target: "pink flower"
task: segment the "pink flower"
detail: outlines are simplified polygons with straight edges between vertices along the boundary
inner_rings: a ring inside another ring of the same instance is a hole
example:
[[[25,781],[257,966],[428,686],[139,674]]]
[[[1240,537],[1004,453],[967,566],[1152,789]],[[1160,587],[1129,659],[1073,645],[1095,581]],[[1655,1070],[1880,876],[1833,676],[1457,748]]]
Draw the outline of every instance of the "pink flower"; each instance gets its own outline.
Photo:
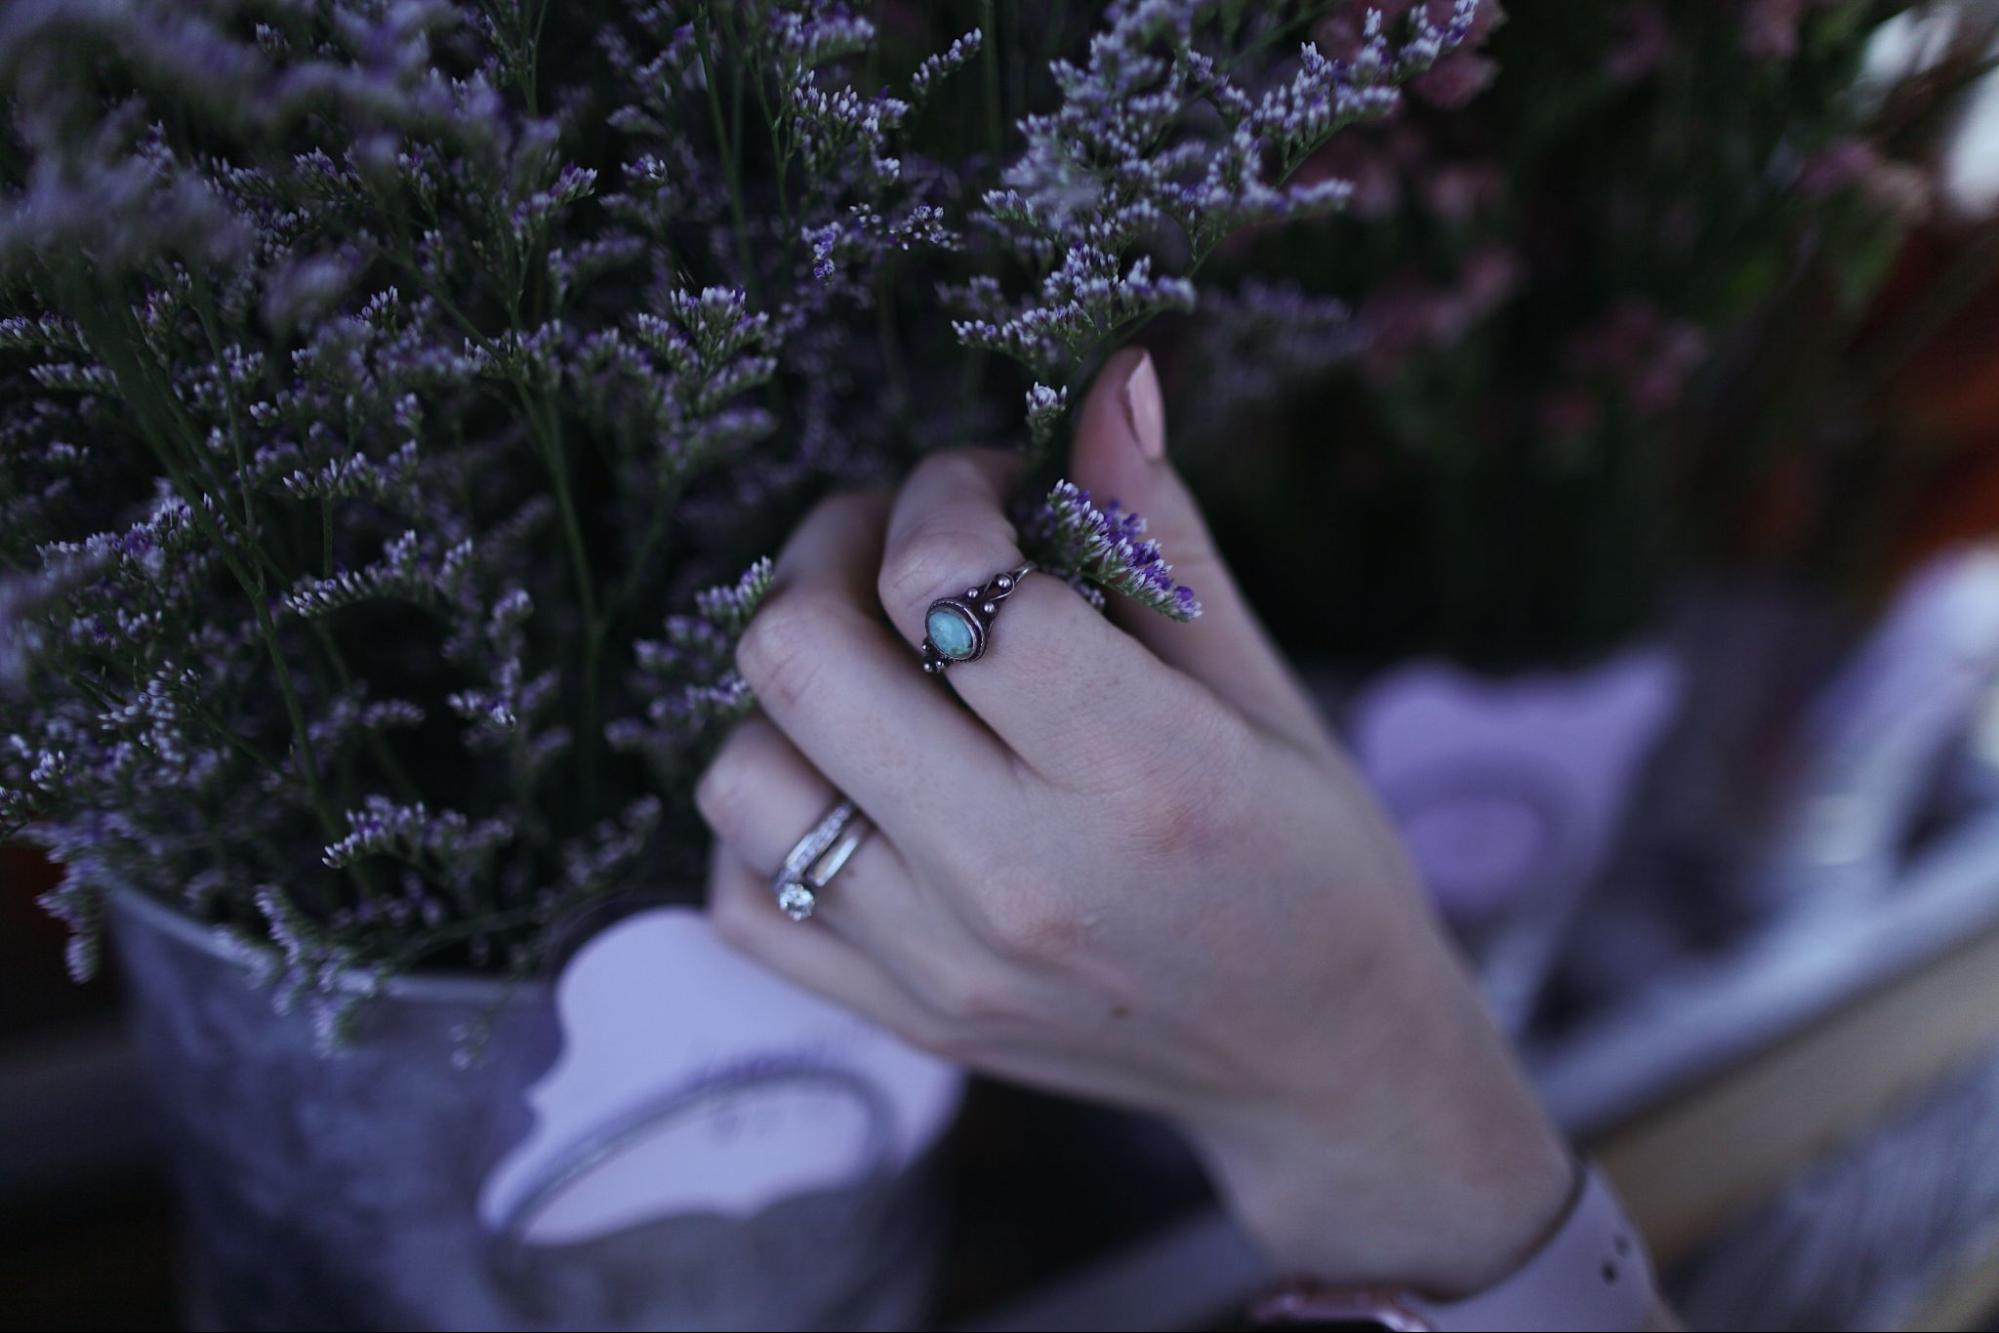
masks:
[[[1431,70],[1412,81],[1411,88],[1428,102],[1447,109],[1462,107],[1486,89],[1497,75],[1499,67],[1496,62],[1486,57],[1461,51],[1438,62]]]
[[[1847,138],[1834,142],[1806,161],[1799,173],[1797,184],[1800,191],[1811,197],[1824,197],[1852,187],[1882,165],[1882,158],[1873,143],[1857,138]]]
[[[1587,392],[1572,389],[1551,393],[1544,398],[1539,409],[1540,428],[1544,435],[1557,439],[1572,439],[1592,434],[1600,422],[1601,414],[1596,400]]]
[[[1614,83],[1627,84],[1642,79],[1663,65],[1672,56],[1674,47],[1671,31],[1663,14],[1656,4],[1633,5],[1617,17],[1615,42],[1606,56],[1606,72]]]
[[[1428,207],[1440,218],[1451,223],[1462,223],[1492,204],[1499,196],[1504,184],[1498,169],[1490,163],[1456,163],[1438,167],[1423,186]]]
[[[1742,28],[1744,49],[1753,56],[1775,60],[1789,59],[1797,55],[1799,27],[1807,7],[1828,5],[1833,0],[1739,0],[1743,3]]]
[[[1392,215],[1401,204],[1401,188],[1391,146],[1361,135],[1347,135],[1336,138],[1302,167],[1295,178],[1302,185],[1325,179],[1345,179],[1352,187],[1346,210],[1352,216],[1365,220],[1378,220]]]
[[[1367,303],[1361,318],[1370,339],[1364,362],[1369,372],[1378,377],[1391,373],[1410,355],[1422,349],[1454,345],[1512,295],[1521,280],[1521,262],[1511,251],[1490,246],[1472,255],[1466,262],[1454,287],[1445,287],[1410,277],[1391,283]]]
[[[1678,404],[1688,377],[1698,368],[1706,353],[1706,337],[1699,328],[1685,321],[1669,319],[1651,302],[1632,298],[1619,304],[1603,321],[1576,339],[1565,358],[1571,372],[1580,376],[1602,375],[1620,388],[1635,409],[1646,415],[1662,415]]]
[[[1797,188],[1808,197],[1821,198],[1849,190],[1857,191],[1868,204],[1888,214],[1911,220],[1924,216],[1930,208],[1935,187],[1931,175],[1919,166],[1886,158],[1873,143],[1857,138],[1847,138],[1833,143],[1805,162],[1797,177]]]

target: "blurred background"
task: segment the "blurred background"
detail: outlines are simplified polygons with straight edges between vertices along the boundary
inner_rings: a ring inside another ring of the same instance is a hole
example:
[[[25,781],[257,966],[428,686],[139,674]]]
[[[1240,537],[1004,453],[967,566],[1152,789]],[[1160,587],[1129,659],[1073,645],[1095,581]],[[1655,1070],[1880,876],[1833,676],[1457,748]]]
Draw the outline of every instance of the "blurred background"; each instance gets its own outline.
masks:
[[[1733,3],[1519,0],[1482,53],[1438,66],[1405,117],[1340,141],[1326,168],[1358,183],[1350,218],[1248,237],[1222,256],[1199,314],[1148,331],[1171,395],[1176,448],[1261,609],[1317,686],[1414,850],[1435,895],[1565,1128],[1601,1156],[1645,1230],[1692,1328],[1999,1328],[1999,223],[1999,6]],[[0,1325],[21,1328],[178,1327],[181,1229],[113,981],[67,982],[59,927],[33,905],[56,874],[29,848],[0,851]],[[1210,1327],[1256,1272],[1171,1136],[1130,1118],[978,1084],[941,1154],[952,1221],[942,1228],[944,1318],[994,1327]],[[1230,263],[1294,280],[1230,283]]]

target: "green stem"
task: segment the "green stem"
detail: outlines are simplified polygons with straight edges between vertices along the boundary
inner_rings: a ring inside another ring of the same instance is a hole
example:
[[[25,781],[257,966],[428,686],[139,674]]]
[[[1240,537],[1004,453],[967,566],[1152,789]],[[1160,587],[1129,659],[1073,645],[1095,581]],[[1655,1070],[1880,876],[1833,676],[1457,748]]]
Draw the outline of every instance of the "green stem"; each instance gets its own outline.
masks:
[[[783,243],[787,276],[795,271],[796,226],[789,199],[788,172],[791,152],[780,131],[780,120],[759,78],[753,82],[759,109],[766,122],[772,162],[772,174],[783,227]]]
[[[585,815],[594,807],[598,751],[596,741],[600,667],[605,627],[599,608],[585,541],[570,482],[558,411],[544,394],[538,400],[527,383],[516,378],[515,389],[554,492],[567,557],[571,565],[585,624],[581,668],[583,673],[579,728],[577,736],[578,794]],[[471,319],[405,254],[391,253],[390,258],[408,272],[475,344],[490,350],[490,342]]]
[[[875,40],[868,43],[864,59],[862,87],[871,93],[878,91],[882,85],[880,70],[881,33],[884,26],[886,0],[873,0],[871,20],[876,32]]]
[[[572,490],[558,415],[551,411],[544,416],[543,405],[538,405],[522,385],[517,385],[555,494],[565,545],[578,591],[579,603],[586,622],[593,624],[598,621],[598,604],[586,544]]]
[[[671,510],[677,496],[677,487],[663,487],[656,499],[652,517],[631,566],[606,602],[604,618],[607,631],[616,625],[642,585],[652,557],[666,536]]]
[[[891,264],[884,264],[878,276],[875,306],[878,348],[892,395],[891,406],[899,413],[905,410],[911,399],[910,379],[892,302],[893,285],[890,280]]]
[[[199,698],[182,694],[177,697],[182,706],[186,707],[201,721],[210,728],[221,741],[267,772],[282,776],[283,767],[252,742],[238,734],[210,712]]]
[[[190,513],[252,604],[262,633],[277,668],[295,731],[295,749],[307,759],[308,769],[301,775],[311,789],[317,790],[316,766],[311,764],[312,748],[286,665],[269,618],[263,579],[243,564],[205,502],[207,492],[189,477],[170,442],[160,438],[151,427],[153,421],[174,419],[177,414],[167,410],[143,365],[122,336],[102,319],[85,315],[94,349],[104,358],[123,394],[135,404],[139,433],[164,468]]]
[[[739,263],[743,271],[745,285],[757,307],[764,308],[751,249],[740,167],[734,152],[716,79],[716,67],[712,56],[708,6],[704,7],[693,27],[718,150],[722,160],[729,191],[731,212]]]
[[[400,973],[431,954],[476,935],[496,933],[516,927],[544,924],[550,914],[548,908],[533,906],[484,916],[474,920],[461,921],[441,926],[397,950],[381,955],[385,973]]]
[[[1003,157],[1005,146],[1005,120],[1002,107],[1001,76],[998,50],[1000,35],[995,16],[994,0],[980,0],[979,9],[983,39],[980,46],[984,77],[985,104],[990,150],[996,163]]]
[[[155,434],[153,423],[183,420],[167,389],[155,385],[135,349],[141,341],[134,330],[131,338],[103,311],[116,305],[94,293],[71,291],[71,308],[77,310],[94,350],[103,357],[121,391],[133,405],[139,435],[155,455],[199,527],[251,603],[258,630],[272,664],[293,737],[293,771],[305,789],[310,809],[330,842],[342,835],[319,778],[318,762],[296,686],[271,619],[264,582],[243,564],[205,502],[206,492],[186,475],[171,442]],[[355,879],[364,893],[373,893],[368,875],[354,866]]]
[[[598,761],[600,674],[606,626],[600,609],[583,530],[571,487],[558,412],[545,400],[538,405],[524,384],[516,383],[554,490],[563,537],[577,587],[579,606],[584,620],[580,714],[576,738],[579,808],[586,819],[595,806]]]
[[[218,378],[222,384],[232,452],[237,468],[239,497],[248,534],[253,543],[257,538],[257,516],[248,476],[248,462],[244,445],[235,385],[224,363],[223,346],[216,321],[212,293],[205,278],[196,276],[194,284],[196,314],[215,360]]]
[[[535,15],[529,38],[530,50],[527,59],[525,98],[527,108],[530,115],[538,114],[538,70],[542,31],[549,7],[549,0],[536,0]]]

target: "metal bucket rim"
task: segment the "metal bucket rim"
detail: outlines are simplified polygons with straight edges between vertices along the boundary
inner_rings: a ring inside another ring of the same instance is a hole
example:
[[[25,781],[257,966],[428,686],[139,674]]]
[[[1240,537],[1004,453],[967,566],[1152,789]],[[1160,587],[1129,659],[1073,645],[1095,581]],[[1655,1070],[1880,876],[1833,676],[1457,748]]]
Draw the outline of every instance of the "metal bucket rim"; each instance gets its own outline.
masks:
[[[345,993],[367,992],[404,1001],[449,1004],[487,1004],[518,994],[547,990],[548,980],[539,977],[511,978],[456,968],[436,968],[395,975],[375,983],[345,968],[335,977],[335,985]],[[222,943],[215,928],[204,924],[156,896],[127,884],[104,891],[116,910],[181,943],[248,974],[252,966]]]

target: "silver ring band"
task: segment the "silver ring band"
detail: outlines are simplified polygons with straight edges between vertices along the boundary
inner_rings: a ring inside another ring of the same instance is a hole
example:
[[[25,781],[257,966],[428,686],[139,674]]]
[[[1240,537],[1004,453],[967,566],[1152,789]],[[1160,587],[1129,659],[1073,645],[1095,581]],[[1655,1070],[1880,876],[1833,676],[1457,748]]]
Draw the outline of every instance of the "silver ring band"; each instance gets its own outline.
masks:
[[[852,802],[842,799],[792,847],[770,883],[779,908],[792,920],[803,922],[811,917],[816,909],[817,897],[838,874],[873,829],[869,821],[858,813]]]
[[[981,586],[967,589],[963,595],[938,598],[926,611],[924,624],[926,635],[920,650],[925,672],[941,675],[952,663],[976,660],[986,652],[992,623],[1004,601],[1011,596],[1021,581],[1037,568],[1030,560],[1011,570],[1000,572]]]

